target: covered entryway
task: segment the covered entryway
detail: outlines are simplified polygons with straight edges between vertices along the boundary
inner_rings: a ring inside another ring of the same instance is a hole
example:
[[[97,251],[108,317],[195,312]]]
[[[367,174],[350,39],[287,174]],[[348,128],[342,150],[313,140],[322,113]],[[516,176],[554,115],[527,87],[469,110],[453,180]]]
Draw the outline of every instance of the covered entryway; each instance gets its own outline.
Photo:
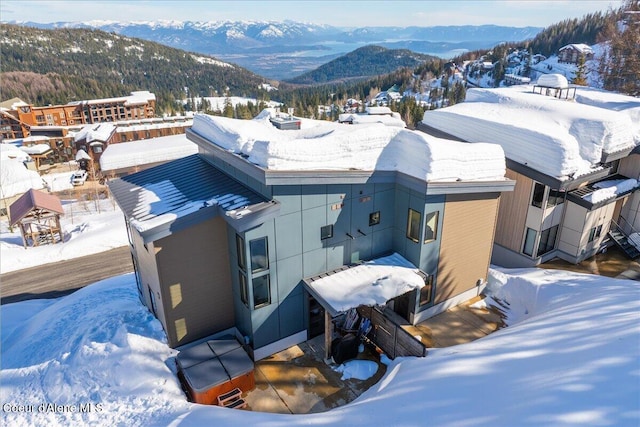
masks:
[[[392,357],[398,353],[394,350],[398,343],[398,339],[403,342],[407,339],[415,341],[420,347],[421,344],[404,331],[399,325],[392,327],[393,331],[389,331],[392,320],[385,317],[378,308],[373,316],[371,310],[355,309],[359,307],[382,307],[392,300],[404,314],[415,307],[417,291],[425,286],[424,275],[414,265],[397,253],[357,265],[348,267],[304,280],[304,286],[311,297],[310,301],[318,304],[310,311],[310,325],[318,323],[318,314],[324,311],[325,358],[329,359],[332,354],[332,341],[337,328],[337,335],[348,333],[360,333],[361,319],[366,318],[370,322],[374,338],[379,329],[389,332],[393,339],[377,343]],[[415,355],[423,356],[426,352],[422,345]]]

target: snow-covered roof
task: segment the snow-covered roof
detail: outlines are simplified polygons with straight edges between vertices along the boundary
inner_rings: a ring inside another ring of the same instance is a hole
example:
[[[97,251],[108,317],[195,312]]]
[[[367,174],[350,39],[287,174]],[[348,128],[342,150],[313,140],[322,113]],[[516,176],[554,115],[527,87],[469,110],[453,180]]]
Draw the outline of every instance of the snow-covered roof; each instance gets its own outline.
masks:
[[[317,120],[301,119],[301,129],[282,131],[272,126],[269,121],[270,113],[266,110],[253,120],[240,120],[201,114],[195,116],[192,131],[219,147],[243,156],[251,163],[270,170],[298,171],[307,170],[331,170],[398,171],[425,181],[492,180],[503,180],[506,168],[503,149],[496,144],[467,144],[433,137],[424,133],[375,123],[369,125],[353,126]]]
[[[334,316],[347,310],[361,305],[374,306],[384,305],[389,300],[415,289],[419,289],[425,285],[423,277],[419,274],[419,270],[413,264],[397,253],[372,260],[360,265],[350,268],[316,279],[305,279],[305,284],[312,294],[324,302],[323,306]]]
[[[197,145],[188,140],[184,134],[175,135],[153,138],[145,140],[114,144],[111,144],[105,149],[100,158],[100,165],[102,170],[113,170],[173,160],[198,153]]]
[[[364,124],[379,123],[383,124],[387,126],[397,126],[402,128],[406,128],[406,123],[399,117],[392,115],[361,114],[355,113],[344,113],[339,115],[338,121],[342,123],[347,122],[353,124]]]
[[[27,153],[15,145],[9,143],[3,142],[5,143],[0,143],[0,160],[15,159],[21,162],[27,161],[31,158]]]
[[[600,163],[603,153],[613,153],[631,148],[640,143],[640,134],[638,124],[632,122],[630,111],[618,111],[606,105],[605,99],[618,100],[620,95],[599,90],[602,99],[599,106],[585,104],[580,96],[586,91],[582,88],[577,88],[576,100],[565,100],[533,93],[530,85],[520,85],[506,88],[488,89],[468,89],[465,102],[445,108],[425,112],[423,119],[424,124],[469,142],[491,141],[501,145],[508,158],[552,177],[563,179],[588,173]]]
[[[596,204],[616,197],[620,194],[629,192],[636,188],[640,185],[636,179],[630,178],[631,179],[608,180],[599,182],[593,185],[597,190],[584,196],[583,198],[591,203]]]
[[[2,158],[0,172],[0,198],[8,198],[25,192],[32,188],[35,189],[42,189],[44,185],[43,181],[38,173],[32,170],[28,170],[22,162],[18,160],[10,158]]]
[[[571,48],[576,50],[584,54],[593,53],[593,52],[592,48],[588,45],[584,44],[569,44],[560,48],[559,51],[563,51],[563,50]]]
[[[366,113],[370,115],[392,115],[392,111],[389,107],[379,106],[368,106],[370,107],[366,107]]]
[[[111,123],[100,123],[96,124],[92,124],[84,126],[81,130],[74,135],[74,141],[86,140],[87,143],[94,141],[99,141],[104,142],[108,141],[111,136],[116,130],[116,125]]]
[[[148,91],[134,91],[128,96],[119,97],[111,98],[98,99],[86,101],[89,104],[100,104],[105,103],[124,102],[124,106],[142,105],[147,103],[151,100],[155,101],[156,99],[155,94]]]
[[[37,145],[24,146],[20,147],[21,150],[28,154],[33,155],[41,155],[46,153],[52,150],[50,146],[47,144],[35,144]]]

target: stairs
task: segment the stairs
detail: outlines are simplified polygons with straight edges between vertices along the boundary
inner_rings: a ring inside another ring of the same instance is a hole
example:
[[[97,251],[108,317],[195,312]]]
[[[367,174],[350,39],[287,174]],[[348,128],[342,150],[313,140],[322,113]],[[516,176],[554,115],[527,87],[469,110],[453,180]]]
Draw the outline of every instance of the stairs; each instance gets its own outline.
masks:
[[[630,259],[634,259],[640,257],[640,250],[630,242],[627,236],[623,233],[616,227],[612,227],[608,234],[614,241]]]

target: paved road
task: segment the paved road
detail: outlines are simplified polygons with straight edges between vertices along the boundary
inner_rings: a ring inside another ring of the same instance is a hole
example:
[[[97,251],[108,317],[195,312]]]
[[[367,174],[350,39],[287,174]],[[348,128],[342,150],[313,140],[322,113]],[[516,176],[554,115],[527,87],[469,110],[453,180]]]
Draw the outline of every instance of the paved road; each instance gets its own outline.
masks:
[[[132,272],[133,268],[129,247],[121,247],[109,251],[70,260],[47,264],[0,275],[0,303],[4,304],[37,298],[53,298],[65,295],[94,282],[117,275]]]

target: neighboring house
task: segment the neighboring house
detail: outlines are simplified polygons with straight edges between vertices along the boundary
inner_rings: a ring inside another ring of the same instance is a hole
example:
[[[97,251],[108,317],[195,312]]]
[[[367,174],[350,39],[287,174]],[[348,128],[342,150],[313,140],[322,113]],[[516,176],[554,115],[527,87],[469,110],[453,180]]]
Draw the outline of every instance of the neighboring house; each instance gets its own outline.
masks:
[[[558,62],[563,63],[567,63],[578,64],[580,57],[584,56],[585,60],[589,60],[593,59],[594,55],[593,49],[589,46],[585,44],[570,44],[562,47],[558,50]]]
[[[101,123],[97,124],[87,125],[74,135],[74,141],[76,152],[82,150],[89,155],[92,160],[97,164],[98,163],[103,152],[110,143],[117,142],[116,135],[116,125],[111,123]]]
[[[468,90],[465,102],[446,108],[426,112],[419,129],[434,135],[445,136],[469,142],[493,141],[503,146],[507,160],[507,177],[516,181],[516,190],[501,199],[492,263],[508,267],[533,266],[557,257],[575,264],[594,255],[614,240],[624,245],[625,236],[640,229],[640,184],[640,99],[585,87],[576,88],[575,99],[567,100],[532,92],[532,86],[513,86],[508,88]],[[615,235],[619,227],[622,234],[621,240]],[[629,252],[630,257],[638,256],[633,252]]]
[[[141,299],[161,321],[172,348],[218,333],[236,331],[251,347],[256,360],[310,338],[310,323],[324,322],[323,311],[309,308],[317,304],[308,285],[314,277],[332,275],[334,271],[394,253],[421,271],[421,290],[391,297],[390,308],[413,324],[479,294],[486,282],[500,194],[513,189],[514,182],[504,178],[504,155],[500,147],[490,144],[471,145],[442,140],[413,131],[379,124],[348,126],[322,121],[302,120],[302,130],[280,130],[271,125],[267,114],[250,121],[198,115],[186,136],[199,146],[199,153],[109,182],[109,187],[126,218]]]

